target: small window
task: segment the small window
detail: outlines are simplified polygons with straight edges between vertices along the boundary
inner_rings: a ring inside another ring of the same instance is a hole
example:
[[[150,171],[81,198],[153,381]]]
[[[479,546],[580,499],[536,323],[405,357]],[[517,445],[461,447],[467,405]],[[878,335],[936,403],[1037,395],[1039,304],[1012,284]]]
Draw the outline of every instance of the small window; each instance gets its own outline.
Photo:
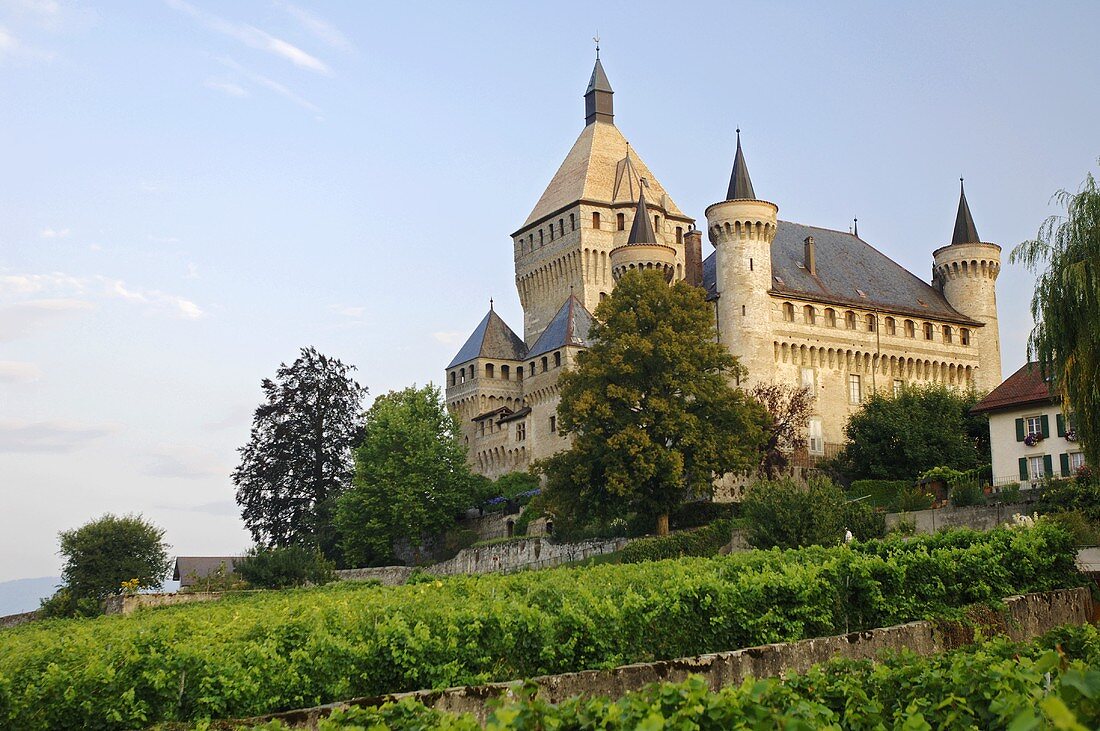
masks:
[[[494,372],[495,368],[493,364],[486,364],[485,368],[485,372],[486,378],[490,379],[494,378]]]
[[[825,324],[830,327],[836,327],[836,315],[835,311],[831,308],[825,308]]]
[[[526,426],[525,422],[521,422],[516,425],[516,441],[524,441],[526,438]]]
[[[529,375],[533,377],[535,375],[535,371],[536,365],[534,361],[532,361],[529,365]]]
[[[501,376],[502,380],[510,380],[510,367],[507,365],[501,365]]]
[[[658,215],[654,215],[654,229],[655,233],[659,233],[659,217]]]
[[[676,227],[675,232],[675,239],[677,244],[683,244],[683,231],[682,227]]]
[[[866,321],[867,329],[870,333],[876,331],[877,321],[876,315],[872,314],[867,314],[865,319]]]
[[[856,317],[854,311],[846,311],[845,316],[845,324],[848,329],[854,330],[856,327]]]
[[[485,435],[485,421],[483,420],[479,422],[480,432],[480,436],[484,437]]]
[[[823,455],[825,451],[823,437],[822,421],[819,417],[814,417],[809,420],[808,450],[810,454],[819,455]]]
[[[601,224],[600,217],[600,212],[592,212],[592,228],[599,229]]]
[[[853,404],[858,404],[862,402],[861,377],[856,374],[850,374],[849,379],[849,401]]]
[[[1075,474],[1085,464],[1084,459],[1084,454],[1080,452],[1069,453],[1069,465],[1071,474]]]
[[[476,364],[472,364],[469,368],[469,377],[472,381],[475,377],[476,373]]]
[[[811,305],[807,305],[803,307],[804,319],[805,324],[813,325],[816,321],[816,312],[815,308]]]
[[[544,243],[544,234],[542,229],[540,228],[538,233],[539,235],[539,244],[541,247]]]
[[[915,323],[911,320],[905,320],[904,324],[905,336],[911,338],[915,338]]]
[[[565,232],[564,223],[564,219],[559,219],[559,234],[563,237]]]
[[[962,345],[967,346],[970,344],[970,333],[969,329],[965,328],[960,328],[960,341]]]
[[[461,383],[465,383],[466,379],[466,370],[467,369],[463,368],[460,371],[460,378],[459,382]]]
[[[542,372],[546,372],[548,369],[548,357],[544,356],[541,359],[541,368]]]
[[[927,323],[927,322],[923,324],[923,329],[924,339],[929,341],[933,340],[933,327],[932,323]]]
[[[1029,476],[1031,480],[1037,480],[1043,478],[1045,475],[1045,468],[1043,455],[1029,457],[1028,460]]]
[[[809,389],[811,394],[816,394],[816,378],[815,369],[808,367],[803,367],[801,370],[801,376],[800,381],[802,387]]]
[[[561,353],[562,352],[558,351],[554,353],[554,365],[557,369],[557,367],[561,367],[562,361],[561,357]]]
[[[898,379],[893,379],[893,395],[896,397],[900,395],[903,389],[904,385],[902,380]]]
[[[896,323],[895,319],[891,317],[887,317],[885,320],[885,330],[888,335],[896,335]]]
[[[569,219],[570,217],[570,229],[571,231],[575,231],[576,229],[575,214],[571,213]]]
[[[517,367],[516,371],[517,381],[522,381],[524,374],[524,369],[522,365]]]
[[[1033,416],[1025,418],[1025,434],[1029,436],[1037,435],[1041,435],[1041,416]]]
[[[622,213],[618,213],[616,217],[617,225],[617,230],[621,231],[625,230],[625,215]]]
[[[549,418],[549,429],[551,433],[556,433],[557,428],[556,423],[556,415],[551,415]]]
[[[945,325],[942,328],[943,339],[945,343],[952,343],[952,327]]]
[[[452,371],[450,374],[450,385],[455,387],[457,379],[456,376],[456,372]]]
[[[549,232],[549,239],[551,242],[553,241],[555,236],[554,227],[552,223],[548,226]]]
[[[788,302],[783,304],[783,316],[785,321],[789,322],[793,322],[794,318],[794,308],[793,304]]]
[[[534,234],[530,234],[528,238],[529,239],[528,243],[528,247],[529,251],[532,251],[534,247]]]

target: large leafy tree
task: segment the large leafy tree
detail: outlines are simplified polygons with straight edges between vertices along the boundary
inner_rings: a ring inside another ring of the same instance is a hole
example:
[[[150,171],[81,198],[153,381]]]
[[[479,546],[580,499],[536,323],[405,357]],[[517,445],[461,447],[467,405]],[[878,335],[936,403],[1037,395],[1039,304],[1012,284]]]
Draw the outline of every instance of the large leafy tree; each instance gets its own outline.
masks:
[[[932,383],[926,387],[908,386],[897,394],[876,392],[851,417],[845,429],[848,442],[837,460],[842,469],[851,479],[886,479],[909,480],[934,467],[945,466],[960,470],[972,469],[990,461],[987,423],[984,416],[975,416],[968,413],[981,397],[974,391],[962,392]]]
[[[436,386],[428,385],[421,388],[411,387],[379,397],[366,414],[362,444],[356,449],[354,486],[338,500],[336,523],[341,535],[345,561],[350,565],[363,566],[393,561],[394,542],[404,540],[415,545],[452,527],[463,510],[473,505],[478,496],[477,481],[466,462],[466,450],[459,440],[459,428],[454,416],[447,409]]]
[[[1043,223],[1035,239],[1021,243],[1010,253],[1010,263],[1021,262],[1038,275],[1031,304],[1031,311],[1035,325],[1028,342],[1029,358],[1037,360],[1044,376],[1050,377],[1066,404],[1073,410],[1087,464],[1100,466],[1100,189],[1090,173],[1077,193],[1059,191],[1054,197],[1066,210],[1066,216],[1052,216]]]
[[[242,510],[242,517],[254,540],[262,546],[308,545],[318,547],[330,558],[338,554],[338,539],[331,524],[334,501],[350,484],[353,466],[352,451],[362,435],[362,401],[367,391],[351,377],[355,368],[310,348],[302,348],[300,355],[291,365],[281,364],[275,378],[262,381],[265,400],[255,411],[249,442],[239,450],[242,460],[231,476],[237,488],[236,499]]]
[[[813,411],[814,399],[809,388],[779,383],[760,383],[750,388],[750,393],[763,407],[768,415],[765,431],[765,441],[761,454],[758,470],[760,476],[767,479],[776,479],[785,471],[790,462],[791,453],[806,446],[806,430]]]
[[[138,515],[119,516],[107,514],[76,529],[59,533],[60,552],[64,559],[62,579],[72,598],[101,600],[108,596],[123,592],[122,582],[137,580],[136,588],[160,588],[169,568],[168,548],[163,540],[164,530]]]
[[[539,468],[547,475],[548,502],[573,519],[606,518],[632,513],[655,520],[658,534],[667,533],[669,512],[690,496],[710,494],[715,477],[728,473],[746,471],[756,466],[766,416],[758,404],[732,383],[745,369],[716,339],[712,312],[701,289],[679,282],[669,287],[659,273],[638,270],[625,273],[610,297],[599,305],[590,335],[592,344],[578,356],[576,368],[561,376],[560,427],[574,438],[570,448],[546,460]]]

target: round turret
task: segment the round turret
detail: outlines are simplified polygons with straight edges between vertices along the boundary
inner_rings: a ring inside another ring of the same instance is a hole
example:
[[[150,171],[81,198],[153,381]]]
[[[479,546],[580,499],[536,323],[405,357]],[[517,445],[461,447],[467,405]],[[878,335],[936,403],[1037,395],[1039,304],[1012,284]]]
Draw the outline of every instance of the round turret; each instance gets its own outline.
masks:
[[[661,271],[667,283],[671,283],[676,271],[676,251],[674,247],[659,243],[647,209],[644,192],[646,184],[643,178],[636,211],[628,238],[627,243],[611,250],[610,257],[613,278],[616,282],[628,271],[636,269]]]

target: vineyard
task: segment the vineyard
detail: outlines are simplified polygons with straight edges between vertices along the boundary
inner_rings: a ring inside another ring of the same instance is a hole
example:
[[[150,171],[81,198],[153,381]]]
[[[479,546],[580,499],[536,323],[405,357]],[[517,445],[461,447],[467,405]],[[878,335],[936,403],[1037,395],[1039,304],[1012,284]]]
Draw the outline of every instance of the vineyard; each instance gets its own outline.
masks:
[[[1062,588],[1078,583],[1069,536],[1051,525],[1024,530],[961,531],[909,540],[890,539],[834,548],[750,552],[717,558],[697,558],[498,575],[430,578],[396,588],[349,583],[316,589],[231,596],[213,604],[173,607],[124,617],[43,622],[0,633],[0,727],[25,729],[142,727],[162,721],[244,717],[353,697],[424,688],[438,688],[672,658],[887,625],[923,618],[959,616],[960,607],[1013,594]]]

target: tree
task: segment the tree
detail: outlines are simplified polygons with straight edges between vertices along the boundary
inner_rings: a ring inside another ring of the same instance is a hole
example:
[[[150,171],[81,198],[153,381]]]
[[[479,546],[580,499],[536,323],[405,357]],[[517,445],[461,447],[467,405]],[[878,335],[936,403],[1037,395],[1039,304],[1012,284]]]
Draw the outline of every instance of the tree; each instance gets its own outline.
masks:
[[[760,476],[769,479],[776,479],[789,465],[790,453],[806,446],[806,429],[813,411],[814,400],[809,388],[777,383],[759,383],[750,390],[750,394],[767,412],[768,417],[764,432],[765,440],[758,469]]]
[[[1022,263],[1038,275],[1031,304],[1031,311],[1035,326],[1028,340],[1029,359],[1037,360],[1043,377],[1051,377],[1054,387],[1074,414],[1086,463],[1100,466],[1100,187],[1089,173],[1077,194],[1060,190],[1054,197],[1066,210],[1066,217],[1051,216],[1043,223],[1035,239],[1021,243],[1010,253],[1009,262]]]
[[[256,546],[250,549],[242,559],[235,564],[233,571],[251,586],[259,588],[279,589],[311,585],[320,585],[333,581],[335,564],[325,559],[318,549],[296,546],[270,549]]]
[[[965,471],[991,462],[984,417],[972,417],[969,410],[981,399],[975,391],[960,392],[935,383],[924,387],[908,386],[897,393],[875,392],[850,419],[844,430],[848,441],[838,459],[839,467],[852,479],[914,480],[921,473],[934,467],[943,466]]]
[[[466,450],[459,441],[459,425],[443,403],[438,387],[428,385],[422,388],[411,387],[379,397],[366,414],[362,443],[355,454],[354,486],[337,501],[336,524],[341,535],[345,560],[354,567],[392,561],[395,541],[406,540],[415,545],[453,526],[458,516],[475,502],[477,481],[466,463]]]
[[[122,594],[122,582],[136,579],[138,588],[159,589],[169,569],[168,547],[163,541],[164,531],[138,515],[117,516],[112,514],[106,514],[100,518],[89,522],[79,528],[59,533],[60,553],[64,558],[62,573],[63,589],[73,601],[88,599],[100,601],[111,595]]]
[[[809,545],[836,545],[844,540],[846,531],[851,531],[855,539],[866,540],[882,536],[885,531],[885,519],[864,502],[848,501],[840,488],[827,478],[813,475],[806,486],[788,476],[778,480],[761,480],[749,488],[742,506],[749,542],[757,548],[796,548]]]
[[[657,534],[667,534],[669,512],[690,496],[711,494],[714,479],[722,474],[749,470],[756,465],[765,417],[762,409],[731,382],[746,371],[716,338],[712,313],[702,290],[680,281],[669,287],[659,273],[637,270],[625,273],[609,298],[599,305],[590,334],[591,346],[578,355],[576,368],[561,375],[559,421],[562,432],[573,437],[572,446],[538,465],[546,477],[550,503],[567,516],[588,516],[605,520],[631,512],[656,521]]]
[[[241,462],[232,475],[243,520],[256,543],[268,547],[295,545],[317,546],[330,558],[338,553],[338,539],[332,528],[333,501],[349,486],[352,473],[352,450],[361,436],[361,402],[367,392],[350,375],[356,369],[311,348],[303,348],[298,358],[289,366],[281,363],[274,380],[266,379],[261,383],[266,401],[255,410],[249,443],[240,449]]]

